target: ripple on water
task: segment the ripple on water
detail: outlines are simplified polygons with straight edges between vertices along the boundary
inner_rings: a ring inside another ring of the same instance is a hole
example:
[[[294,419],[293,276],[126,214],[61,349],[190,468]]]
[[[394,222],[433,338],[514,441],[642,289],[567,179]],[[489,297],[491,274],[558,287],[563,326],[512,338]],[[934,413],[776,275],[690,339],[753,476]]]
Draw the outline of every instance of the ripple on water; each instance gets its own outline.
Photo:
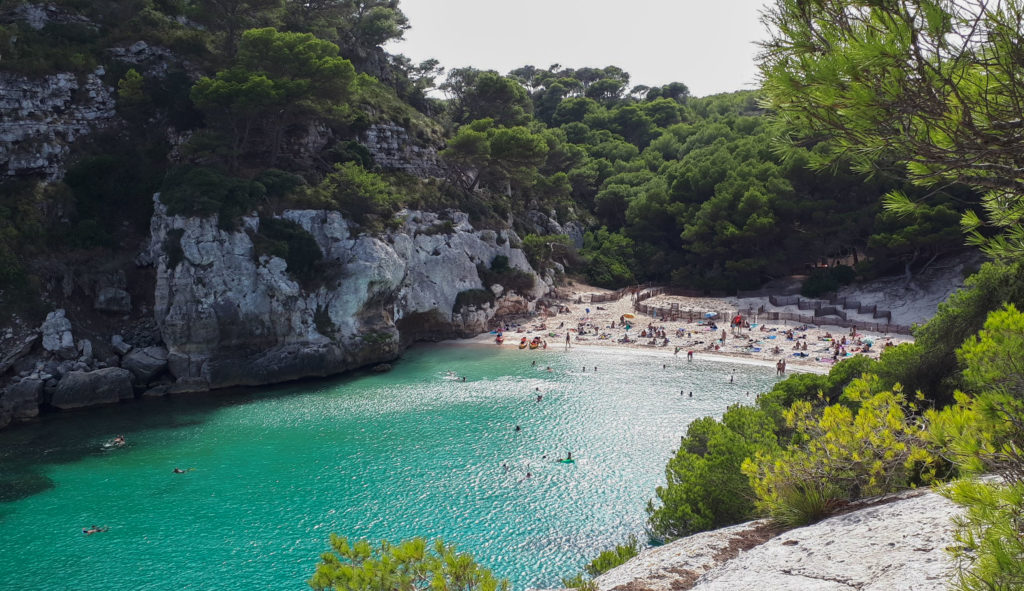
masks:
[[[443,536],[521,588],[553,586],[599,552],[644,529],[644,506],[664,477],[664,467],[691,419],[723,412],[726,406],[763,390],[776,380],[772,368],[698,361],[691,364],[667,354],[595,349],[541,352],[446,346],[413,350],[390,373],[306,383],[262,391],[166,399],[66,415],[0,432],[0,519],[7,533],[0,543],[0,588],[14,581],[19,589],[47,587],[55,571],[76,590],[215,588],[227,581],[256,588],[303,589],[331,532],[370,539]],[[128,448],[98,454],[97,446],[116,433],[126,433]],[[107,533],[83,537],[80,528],[95,523],[111,526]],[[444,379],[447,369],[468,377],[466,382]],[[576,464],[554,462],[572,450]],[[171,474],[175,466],[195,468],[187,474]],[[678,395],[681,389],[695,392],[692,399]],[[727,383],[734,370],[738,383]]]

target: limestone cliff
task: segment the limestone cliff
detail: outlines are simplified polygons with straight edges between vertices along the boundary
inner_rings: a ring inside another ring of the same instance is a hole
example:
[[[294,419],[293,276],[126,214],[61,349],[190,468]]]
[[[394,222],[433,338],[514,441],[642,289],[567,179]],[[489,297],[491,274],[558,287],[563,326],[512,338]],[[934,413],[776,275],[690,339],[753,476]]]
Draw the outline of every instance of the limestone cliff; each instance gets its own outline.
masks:
[[[946,548],[953,543],[953,519],[962,509],[932,491],[911,491],[863,503],[849,511],[812,525],[783,532],[775,531],[763,520],[694,535],[643,552],[635,558],[595,579],[598,591],[765,591],[769,590],[818,591],[894,591],[898,590],[937,591],[948,589],[956,568]]]
[[[49,181],[63,177],[65,161],[75,140],[111,123],[115,117],[115,103],[111,88],[103,84],[101,77],[104,72],[102,67],[93,72],[80,77],[69,72],[37,77],[28,77],[4,72],[0,72],[0,128],[0,176],[40,175]]]
[[[500,286],[483,286],[476,265],[489,265],[496,255],[508,256],[510,267],[533,273],[523,253],[509,244],[518,240],[512,231],[474,230],[465,214],[453,212],[446,224],[434,213],[404,211],[404,226],[379,237],[355,233],[352,224],[335,211],[289,210],[281,215],[311,234],[325,257],[319,277],[303,286],[288,274],[285,259],[256,253],[252,236],[259,230],[260,218],[246,217],[237,231],[219,229],[216,218],[170,216],[157,198],[151,226],[151,241],[145,258],[157,266],[154,313],[168,351],[168,367],[180,387],[199,389],[272,383],[309,376],[323,376],[395,358],[404,344],[414,339],[439,339],[482,332],[495,313],[529,311],[548,286],[538,279],[529,294],[505,294]],[[453,312],[459,292],[487,287],[501,295],[495,302]]]

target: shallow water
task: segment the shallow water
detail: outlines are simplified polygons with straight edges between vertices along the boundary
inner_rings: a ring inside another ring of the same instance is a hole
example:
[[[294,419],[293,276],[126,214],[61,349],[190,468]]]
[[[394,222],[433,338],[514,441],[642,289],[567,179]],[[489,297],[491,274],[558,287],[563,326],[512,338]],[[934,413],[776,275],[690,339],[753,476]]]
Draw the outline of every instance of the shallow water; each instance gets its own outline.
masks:
[[[540,352],[503,347],[441,346],[412,349],[389,373],[296,384],[253,392],[172,397],[49,417],[42,422],[0,430],[0,589],[304,589],[331,532],[370,539],[442,536],[520,588],[554,586],[600,552],[636,533],[643,541],[646,502],[664,479],[664,467],[691,419],[721,414],[729,404],[748,401],[776,381],[774,368],[674,357],[669,351],[637,352],[592,347]],[[103,443],[123,432],[129,445],[105,451]],[[109,532],[85,536],[82,527],[108,525]],[[467,377],[466,383],[445,378],[449,368]],[[571,450],[576,464],[555,463]],[[174,467],[194,469],[186,474],[171,473]]]

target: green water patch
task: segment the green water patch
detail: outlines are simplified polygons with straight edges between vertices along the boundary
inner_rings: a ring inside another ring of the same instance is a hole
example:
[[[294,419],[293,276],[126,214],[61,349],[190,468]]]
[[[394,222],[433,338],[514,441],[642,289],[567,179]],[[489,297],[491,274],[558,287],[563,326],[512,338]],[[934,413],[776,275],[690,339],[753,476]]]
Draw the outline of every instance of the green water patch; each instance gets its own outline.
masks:
[[[256,391],[174,397],[57,416],[0,433],[0,474],[28,474],[46,486],[27,487],[0,504],[5,536],[0,543],[0,571],[21,588],[48,588],[56,571],[73,589],[161,589],[238,587],[304,589],[331,532],[370,539],[444,536],[519,588],[556,586],[560,576],[577,572],[586,561],[633,534],[643,535],[645,503],[664,480],[664,467],[691,419],[721,414],[729,404],[748,401],[776,381],[774,368],[678,358],[669,351],[640,352],[597,348],[524,352],[507,346],[427,346],[412,350],[388,373],[300,383]],[[86,536],[81,530],[92,525],[109,526],[109,531]],[[127,445],[110,449],[102,446],[121,433]],[[572,451],[574,464],[557,462]]]

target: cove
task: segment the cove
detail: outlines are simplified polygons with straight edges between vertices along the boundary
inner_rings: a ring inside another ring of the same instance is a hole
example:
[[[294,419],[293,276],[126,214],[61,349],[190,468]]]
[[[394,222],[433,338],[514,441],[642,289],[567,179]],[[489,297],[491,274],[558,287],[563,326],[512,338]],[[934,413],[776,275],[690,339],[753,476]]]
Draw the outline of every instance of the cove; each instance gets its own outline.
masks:
[[[439,345],[412,349],[388,372],[249,391],[172,397],[55,416],[0,432],[0,568],[2,589],[66,588],[75,590],[221,588],[304,589],[331,532],[356,538],[444,537],[519,588],[558,586],[560,576],[575,574],[590,559],[633,534],[644,540],[645,504],[664,481],[664,467],[692,419],[721,415],[730,403],[748,403],[777,380],[774,368],[672,356],[671,351],[641,351],[596,347],[523,352],[510,346]],[[123,433],[128,445],[104,451],[103,443]],[[93,524],[109,526],[110,531],[85,537],[80,530]],[[570,451],[578,462],[569,465],[553,462]],[[447,378],[448,369],[468,378],[465,383]],[[172,474],[174,467],[194,469],[186,474]]]

